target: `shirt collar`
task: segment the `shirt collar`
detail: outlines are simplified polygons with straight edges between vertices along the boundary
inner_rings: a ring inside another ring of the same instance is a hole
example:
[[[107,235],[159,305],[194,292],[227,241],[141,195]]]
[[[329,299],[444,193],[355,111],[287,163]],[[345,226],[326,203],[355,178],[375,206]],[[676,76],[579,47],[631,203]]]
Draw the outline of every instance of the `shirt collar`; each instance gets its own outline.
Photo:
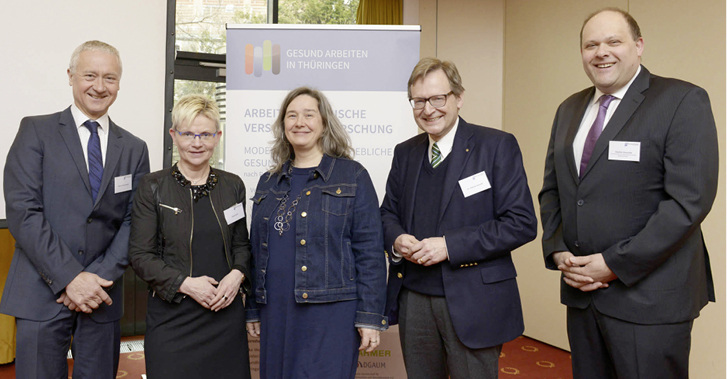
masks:
[[[109,117],[107,113],[95,120],[91,119],[86,115],[74,104],[71,105],[71,110],[74,121],[77,128],[87,128],[83,125],[87,120],[91,120],[95,121],[99,123],[99,127],[104,133],[108,133],[110,121]]]
[[[328,181],[332,173],[335,160],[335,158],[331,157],[324,153],[319,164],[319,165],[313,170],[317,172],[324,181]],[[286,178],[290,176],[289,170],[291,170],[292,162],[290,159],[283,164],[281,171],[281,175],[278,176],[278,183],[285,177]]]
[[[439,148],[443,158],[447,156],[452,149],[453,148],[454,140],[458,127],[460,120],[458,116],[455,123],[455,124],[451,130],[438,141],[434,141],[431,136],[428,136],[429,144],[429,150],[431,155],[431,149],[434,143],[436,142]]]
[[[612,96],[619,100],[623,99],[623,98],[633,82],[640,73],[641,71],[641,65],[639,65],[635,74],[626,85],[610,94]],[[601,96],[605,94],[597,88],[596,89],[592,103],[598,102]]]

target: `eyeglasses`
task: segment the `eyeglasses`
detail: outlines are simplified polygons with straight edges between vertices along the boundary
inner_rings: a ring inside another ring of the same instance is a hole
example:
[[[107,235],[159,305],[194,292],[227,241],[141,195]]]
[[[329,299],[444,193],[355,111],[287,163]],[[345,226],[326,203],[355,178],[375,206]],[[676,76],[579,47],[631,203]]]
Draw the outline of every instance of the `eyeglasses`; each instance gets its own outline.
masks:
[[[176,131],[183,141],[187,142],[191,142],[192,141],[197,137],[199,137],[201,141],[206,142],[210,141],[215,137],[218,132],[213,133],[205,132],[198,134],[196,134],[192,132],[184,132]]]
[[[449,95],[453,94],[453,90],[445,94],[432,96],[428,98],[411,98],[409,101],[413,109],[419,110],[424,108],[427,101],[433,108],[440,108],[446,105],[447,99]]]

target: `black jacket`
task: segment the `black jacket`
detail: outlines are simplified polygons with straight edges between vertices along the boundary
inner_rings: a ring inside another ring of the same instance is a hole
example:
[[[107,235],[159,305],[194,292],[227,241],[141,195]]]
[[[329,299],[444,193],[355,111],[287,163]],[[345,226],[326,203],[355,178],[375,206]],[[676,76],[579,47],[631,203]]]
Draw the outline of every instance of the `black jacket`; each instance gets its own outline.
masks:
[[[131,234],[129,241],[129,257],[131,265],[138,276],[149,284],[150,288],[164,301],[179,302],[184,297],[178,290],[185,278],[192,274],[191,243],[194,222],[192,210],[192,192],[189,185],[182,187],[172,174],[173,167],[149,174],[142,178],[135,195],[132,211]],[[230,269],[239,269],[245,276],[240,290],[249,293],[249,272],[251,253],[246,218],[244,217],[228,225],[224,214],[225,210],[239,203],[245,208],[245,188],[241,179],[236,175],[217,169],[212,169],[218,180],[214,189],[197,201],[211,201],[223,236],[227,261]]]

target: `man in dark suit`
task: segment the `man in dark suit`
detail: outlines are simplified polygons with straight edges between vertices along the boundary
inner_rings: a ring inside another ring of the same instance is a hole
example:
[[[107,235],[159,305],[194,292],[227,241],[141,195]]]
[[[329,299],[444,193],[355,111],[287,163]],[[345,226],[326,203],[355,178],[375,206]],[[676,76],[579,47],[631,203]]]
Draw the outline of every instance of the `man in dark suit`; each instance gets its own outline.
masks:
[[[706,303],[715,298],[708,256],[700,226],[711,207],[716,194],[718,173],[718,151],[716,130],[707,92],[687,82],[655,76],[640,64],[644,43],[637,23],[627,12],[609,7],[586,18],[581,33],[581,51],[584,70],[595,86],[572,95],[560,105],[554,121],[545,164],[544,184],[539,196],[544,233],[542,241],[546,267],[562,270],[561,300],[567,307],[568,334],[572,353],[574,378],[687,378],[692,323]]]
[[[73,89],[74,104],[59,113],[24,118],[8,154],[4,172],[4,188],[8,226],[16,241],[16,248],[0,305],[0,312],[15,316],[17,321],[16,373],[18,378],[51,378],[68,377],[67,352],[73,338],[74,378],[116,378],[120,341],[119,321],[123,312],[121,279],[128,262],[127,254],[132,197],[138,180],[149,171],[148,151],[145,143],[112,122],[106,112],[116,98],[122,71],[119,53],[114,47],[99,41],[88,41],[73,52],[68,71],[69,82]]]
[[[423,58],[414,69],[408,82],[409,96],[416,122],[424,132],[396,146],[381,210],[386,247],[392,246],[386,312],[392,325],[398,323],[406,370],[411,378],[497,378],[501,344],[519,336],[524,328],[515,270],[511,257],[512,250],[535,238],[537,223],[518,144],[512,135],[493,129],[467,123],[457,115],[463,104],[464,89],[455,64],[434,58]]]

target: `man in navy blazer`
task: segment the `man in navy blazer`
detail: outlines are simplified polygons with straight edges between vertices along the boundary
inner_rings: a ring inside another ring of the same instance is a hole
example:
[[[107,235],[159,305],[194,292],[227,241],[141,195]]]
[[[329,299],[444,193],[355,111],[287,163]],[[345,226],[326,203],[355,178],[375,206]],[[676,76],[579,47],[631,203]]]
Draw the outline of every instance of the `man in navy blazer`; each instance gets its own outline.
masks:
[[[74,104],[59,113],[24,118],[8,154],[4,172],[4,190],[9,230],[16,240],[16,247],[0,305],[0,312],[17,317],[16,374],[18,378],[51,378],[68,377],[67,354],[71,341],[74,360],[73,378],[116,378],[121,337],[119,323],[123,310],[121,278],[128,264],[127,254],[132,198],[138,180],[149,171],[148,151],[144,142],[118,126],[109,119],[107,111],[116,98],[122,71],[119,53],[114,47],[99,41],[88,41],[73,52],[68,71],[69,82],[73,89]],[[100,181],[89,180],[89,168],[102,165]],[[96,128],[84,126],[94,120]],[[90,142],[95,136],[97,143],[93,147]]]
[[[542,242],[546,267],[562,270],[561,300],[567,307],[567,323],[575,378],[687,378],[691,328],[702,307],[715,298],[707,251],[700,226],[710,209],[716,194],[718,174],[718,150],[716,129],[707,92],[689,83],[653,75],[640,64],[644,43],[637,22],[621,9],[609,8],[594,13],[585,20],[581,33],[581,51],[584,70],[595,86],[572,95],[560,105],[555,117],[546,158],[544,181],[539,197],[544,232]],[[601,132],[587,160],[590,133]],[[601,99],[612,97],[603,106]]]
[[[502,344],[519,336],[525,330],[511,251],[535,238],[537,223],[519,148],[514,136],[501,131],[467,123],[457,115],[463,104],[464,89],[455,64],[434,58],[423,58],[414,69],[408,82],[409,96],[416,122],[426,133],[420,134],[396,146],[381,211],[386,246],[391,248],[386,313],[392,325],[398,323],[406,370],[410,378],[497,378],[499,357]]]

